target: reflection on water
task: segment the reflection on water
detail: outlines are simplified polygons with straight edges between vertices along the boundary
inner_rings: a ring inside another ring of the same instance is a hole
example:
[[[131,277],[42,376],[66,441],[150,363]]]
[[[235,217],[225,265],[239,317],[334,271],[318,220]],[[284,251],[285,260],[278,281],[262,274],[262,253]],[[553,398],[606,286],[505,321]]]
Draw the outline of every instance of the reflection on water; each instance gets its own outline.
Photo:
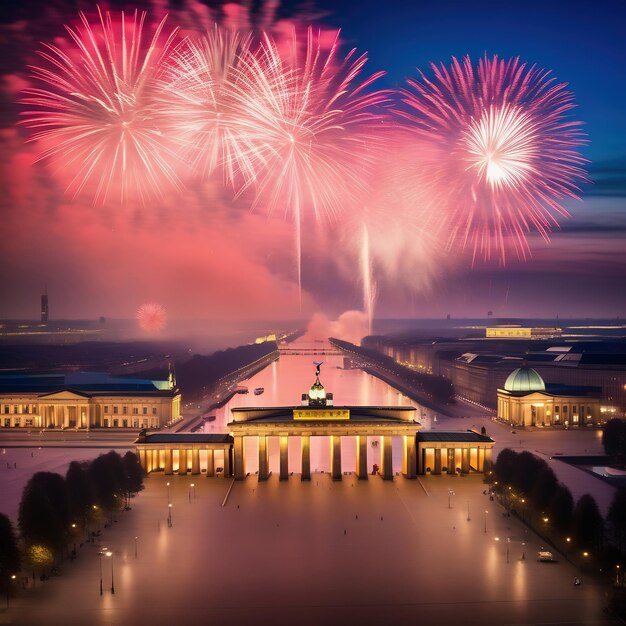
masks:
[[[333,392],[335,405],[367,405],[390,406],[409,405],[417,407],[416,416],[427,430],[430,426],[430,412],[382,381],[360,370],[343,368],[344,362],[343,356],[329,354],[314,356],[310,355],[285,355],[241,384],[249,388],[249,394],[237,394],[225,405],[215,411],[216,420],[205,424],[204,432],[228,432],[228,424],[231,420],[231,409],[235,407],[253,407],[292,406],[300,404],[301,394],[307,392],[315,380],[314,360],[323,361],[320,379],[327,392]],[[311,471],[328,471],[330,460],[330,440],[326,437],[312,437],[311,442]],[[344,471],[355,471],[356,457],[356,437],[343,437],[342,442],[342,467]],[[246,471],[253,473],[258,470],[258,446],[255,438],[250,438],[246,443]],[[298,438],[292,438],[289,448],[289,470],[299,474],[301,465],[300,446]],[[370,472],[374,463],[380,464],[380,446],[377,437],[369,439],[368,464]],[[279,451],[277,438],[269,438],[270,471],[277,472],[279,467]],[[402,462],[402,439],[395,436],[393,447],[393,465],[395,471],[400,471]],[[328,346],[317,344],[298,344],[310,348],[317,347],[321,349]],[[254,395],[253,390],[258,387],[263,387],[265,391],[260,395]]]

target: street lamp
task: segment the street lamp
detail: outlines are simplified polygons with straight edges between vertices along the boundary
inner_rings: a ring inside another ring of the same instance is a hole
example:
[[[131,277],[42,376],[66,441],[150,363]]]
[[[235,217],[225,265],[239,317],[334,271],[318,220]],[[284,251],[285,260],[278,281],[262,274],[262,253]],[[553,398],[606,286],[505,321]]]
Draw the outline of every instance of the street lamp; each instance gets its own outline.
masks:
[[[168,482],[166,483],[167,489],[167,497],[168,505],[169,505],[171,501],[170,498],[170,482]]]
[[[620,574],[620,566],[618,563],[616,566],[616,586],[619,586]]]
[[[99,553],[98,551],[99,559],[99,592],[102,597],[103,594],[103,584],[102,563],[102,557],[103,553],[101,550]]]
[[[451,497],[454,495],[454,491],[450,489],[448,491],[448,507],[450,510],[451,506]]]
[[[470,521],[470,503],[468,500],[467,505],[467,521]]]
[[[10,583],[16,579],[16,575],[12,574],[9,578],[9,582],[7,583],[6,592],[6,608],[9,609],[9,605],[10,587]]]
[[[486,509],[484,512],[484,532],[486,535],[487,531],[487,516],[488,512]]]
[[[170,527],[170,529],[173,525],[172,520],[172,505],[170,502],[168,505],[168,520],[167,518],[168,527]]]
[[[509,563],[509,559],[510,543],[510,537],[507,537],[506,557],[506,562]]]
[[[191,483],[190,488],[190,500],[191,498],[191,492],[193,492],[193,498],[194,502],[196,500],[196,496],[195,483]]]
[[[110,551],[108,551],[105,553],[107,557],[111,558],[111,593],[115,595],[114,580],[114,572],[113,553]]]
[[[138,538],[136,535],[134,539],[135,555],[135,559],[137,559],[138,553]]]

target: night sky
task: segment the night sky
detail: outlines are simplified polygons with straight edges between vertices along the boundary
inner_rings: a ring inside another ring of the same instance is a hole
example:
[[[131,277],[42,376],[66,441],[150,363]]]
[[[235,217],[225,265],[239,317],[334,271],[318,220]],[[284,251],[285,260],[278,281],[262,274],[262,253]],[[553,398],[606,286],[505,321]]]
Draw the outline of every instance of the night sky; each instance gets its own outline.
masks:
[[[317,13],[316,24],[341,28],[343,46],[369,52],[369,71],[385,69],[384,87],[398,88],[419,69],[427,71],[430,62],[448,62],[452,56],[496,54],[506,58],[519,55],[524,61],[549,69],[576,94],[575,118],[582,120],[589,144],[582,148],[591,182],[584,187],[582,202],[566,202],[573,217],[563,221],[548,245],[538,236],[531,237],[532,259],[523,262],[511,259],[504,268],[493,264],[454,264],[426,284],[381,276],[377,312],[378,316],[419,317],[485,315],[489,309],[499,316],[622,316],[626,314],[626,82],[626,4],[618,0],[526,2],[472,1],[405,2],[400,0],[347,2],[318,1],[306,12]],[[92,13],[95,2],[24,2],[0,9],[0,183],[3,192],[0,201],[0,318],[37,318],[39,293],[47,284],[53,317],[131,317],[143,301],[161,301],[172,318],[282,318],[299,315],[289,245],[290,227],[277,217],[251,213],[242,205],[228,206],[221,191],[206,183],[175,198],[168,197],[147,207],[94,207],[87,199],[65,196],[49,169],[35,162],[35,146],[24,143],[28,132],[16,127],[19,93],[28,83],[27,63],[33,62],[38,42],[63,35],[62,23],[75,23],[78,8]],[[337,254],[337,246],[345,247],[345,224],[326,224],[310,229],[332,231],[322,244],[312,235],[304,240],[304,317],[318,310],[332,316],[361,307],[351,262]],[[152,5],[115,2],[111,7],[150,8],[157,18],[167,9],[175,23],[195,29],[204,13],[199,2],[155,0]],[[301,3],[284,3],[279,14],[288,18]]]

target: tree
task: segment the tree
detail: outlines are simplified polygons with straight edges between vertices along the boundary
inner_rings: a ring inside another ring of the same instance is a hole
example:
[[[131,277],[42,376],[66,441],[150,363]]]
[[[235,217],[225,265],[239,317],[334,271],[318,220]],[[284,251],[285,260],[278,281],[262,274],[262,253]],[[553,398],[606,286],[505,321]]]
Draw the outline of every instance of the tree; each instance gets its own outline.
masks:
[[[610,523],[614,539],[620,552],[624,553],[626,546],[626,489],[623,488],[616,491],[607,515],[607,521]]]
[[[89,473],[95,486],[96,496],[99,503],[103,508],[110,512],[117,510],[121,507],[122,503],[121,497],[125,492],[126,475],[124,466],[122,459],[118,453],[114,451],[99,456],[90,463],[89,468]]]
[[[0,587],[8,593],[11,576],[16,574],[20,571],[21,565],[21,558],[16,536],[10,520],[6,515],[0,513]]]
[[[81,524],[85,529],[87,525],[88,514],[95,502],[95,489],[88,469],[90,463],[84,462],[72,461],[66,474],[66,481],[68,492],[71,517]]]
[[[533,489],[534,484],[542,468],[548,465],[529,451],[525,451],[516,456],[513,474],[511,480],[513,487],[526,495],[530,495]]]
[[[531,501],[538,510],[546,510],[555,495],[559,482],[553,470],[546,464],[540,470],[534,483],[530,497]]]
[[[28,557],[30,564],[34,569],[38,569],[45,573],[46,568],[51,567],[54,561],[54,553],[47,547],[40,544],[34,544],[29,547],[28,552]]]
[[[603,538],[604,530],[604,521],[600,513],[595,499],[589,494],[584,494],[578,501],[574,510],[572,519],[573,523],[572,527],[574,540],[577,546],[582,549],[594,549],[600,546]]]
[[[558,484],[547,512],[552,527],[557,531],[564,534],[570,531],[572,522],[572,514],[574,506],[572,495],[568,489],[561,484]]]
[[[608,421],[603,428],[602,443],[606,454],[615,462],[623,451],[625,435],[625,422],[617,417]]]
[[[128,507],[130,503],[130,498],[132,497],[144,488],[143,481],[143,471],[139,459],[135,453],[128,451],[122,459],[125,471],[126,479],[126,506]]]
[[[517,457],[517,453],[507,447],[499,453],[494,466],[494,473],[496,478],[499,482],[507,485],[511,483],[515,470]]]
[[[44,472],[38,472],[33,475],[24,489],[19,507],[18,518],[18,525],[22,536],[28,544],[41,544],[55,553],[66,545],[70,524],[69,502],[66,483],[63,477],[56,473]]]

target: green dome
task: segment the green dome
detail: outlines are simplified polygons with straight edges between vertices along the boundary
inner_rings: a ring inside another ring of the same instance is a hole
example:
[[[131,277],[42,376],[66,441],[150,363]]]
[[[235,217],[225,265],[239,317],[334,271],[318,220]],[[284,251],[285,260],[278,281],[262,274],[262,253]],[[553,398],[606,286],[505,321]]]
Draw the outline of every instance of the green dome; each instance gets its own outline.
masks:
[[[537,371],[529,367],[524,366],[513,371],[508,377],[503,388],[507,391],[512,392],[524,392],[545,391],[545,383]]]

